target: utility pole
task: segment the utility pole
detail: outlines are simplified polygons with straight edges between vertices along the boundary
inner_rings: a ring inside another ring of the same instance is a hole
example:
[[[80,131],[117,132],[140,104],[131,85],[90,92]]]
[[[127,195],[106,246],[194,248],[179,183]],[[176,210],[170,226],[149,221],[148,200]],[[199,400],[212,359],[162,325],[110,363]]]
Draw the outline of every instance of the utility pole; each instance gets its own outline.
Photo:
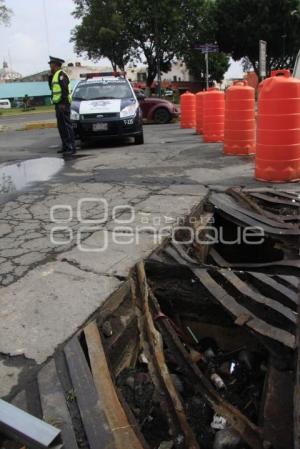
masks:
[[[284,61],[284,60],[286,52],[286,42],[287,34],[283,34],[281,37],[282,39],[282,53],[283,63]]]
[[[160,58],[161,54],[160,45],[160,40],[158,24],[158,13],[159,1],[157,0],[152,4],[154,4],[155,10],[155,33],[156,53],[156,60],[157,76],[158,92],[158,96],[161,97],[161,75]]]
[[[209,86],[209,62],[208,51],[205,52],[205,57],[206,73],[206,90],[208,90]]]
[[[210,89],[209,88],[209,53],[216,53],[220,50],[217,43],[213,43],[199,44],[195,43],[193,48],[196,50],[200,50],[203,55],[204,53],[205,61],[205,72],[206,90]]]

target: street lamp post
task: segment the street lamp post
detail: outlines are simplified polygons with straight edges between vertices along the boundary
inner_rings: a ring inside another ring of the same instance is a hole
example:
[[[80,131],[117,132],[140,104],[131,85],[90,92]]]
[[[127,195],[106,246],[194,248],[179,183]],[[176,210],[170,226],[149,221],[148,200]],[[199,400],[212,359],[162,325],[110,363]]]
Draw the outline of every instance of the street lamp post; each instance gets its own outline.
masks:
[[[286,50],[286,42],[287,34],[283,34],[282,36],[281,34],[282,42],[282,55],[283,61],[284,61]]]
[[[158,24],[158,11],[159,1],[156,0],[154,3],[155,7],[155,32],[156,52],[156,62],[157,72],[158,96],[161,97],[161,73],[160,58],[161,54],[160,43],[159,31]]]

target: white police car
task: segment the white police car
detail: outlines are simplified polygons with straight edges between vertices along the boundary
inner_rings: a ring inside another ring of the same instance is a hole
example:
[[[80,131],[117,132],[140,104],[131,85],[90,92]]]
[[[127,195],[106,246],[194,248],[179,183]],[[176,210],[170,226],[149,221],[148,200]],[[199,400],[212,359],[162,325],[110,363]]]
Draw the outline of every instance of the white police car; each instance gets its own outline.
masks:
[[[72,93],[71,114],[71,119],[75,134],[79,138],[83,141],[93,138],[106,137],[134,137],[136,144],[144,144],[142,113],[136,96],[130,82],[126,79],[125,74],[117,72],[110,72],[108,73],[95,73],[84,75],[86,78],[78,82]]]

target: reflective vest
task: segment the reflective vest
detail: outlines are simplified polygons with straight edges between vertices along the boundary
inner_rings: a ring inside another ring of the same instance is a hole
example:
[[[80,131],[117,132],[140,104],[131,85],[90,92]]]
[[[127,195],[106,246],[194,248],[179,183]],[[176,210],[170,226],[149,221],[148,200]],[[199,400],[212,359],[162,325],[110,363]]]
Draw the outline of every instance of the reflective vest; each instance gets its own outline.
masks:
[[[60,84],[59,79],[60,76],[63,71],[61,70],[57,70],[53,76],[51,85],[52,93],[52,101],[55,105],[56,104],[60,103],[62,98],[62,89]],[[68,99],[71,104],[72,99],[71,96],[71,88],[70,81],[68,87],[69,92]]]

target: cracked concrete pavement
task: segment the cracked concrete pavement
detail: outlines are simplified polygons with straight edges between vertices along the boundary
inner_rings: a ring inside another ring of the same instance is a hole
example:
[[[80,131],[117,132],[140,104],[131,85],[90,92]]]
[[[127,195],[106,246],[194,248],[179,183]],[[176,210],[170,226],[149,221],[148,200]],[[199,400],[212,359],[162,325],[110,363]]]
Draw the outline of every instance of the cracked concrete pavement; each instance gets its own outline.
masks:
[[[79,152],[79,158],[66,162],[62,170],[49,181],[28,186],[25,190],[0,196],[0,316],[2,325],[0,329],[0,375],[1,383],[0,396],[6,396],[20,381],[27,367],[18,361],[23,357],[36,367],[42,364],[51,356],[57,347],[68,339],[100,306],[109,295],[119,287],[133,265],[141,258],[146,257],[154,250],[158,243],[155,232],[175,225],[178,219],[188,214],[193,206],[199,203],[207,193],[209,185],[258,185],[253,178],[253,158],[224,157],[219,144],[203,144],[200,137],[194,134],[192,130],[181,130],[178,124],[145,126],[145,145],[137,146],[127,143],[98,143]],[[57,131],[47,130],[17,133],[10,131],[1,134],[0,149],[0,162],[46,157],[56,157],[55,150],[50,148],[58,144]],[[51,209],[55,220],[51,221]],[[15,356],[16,366],[12,365]]]

